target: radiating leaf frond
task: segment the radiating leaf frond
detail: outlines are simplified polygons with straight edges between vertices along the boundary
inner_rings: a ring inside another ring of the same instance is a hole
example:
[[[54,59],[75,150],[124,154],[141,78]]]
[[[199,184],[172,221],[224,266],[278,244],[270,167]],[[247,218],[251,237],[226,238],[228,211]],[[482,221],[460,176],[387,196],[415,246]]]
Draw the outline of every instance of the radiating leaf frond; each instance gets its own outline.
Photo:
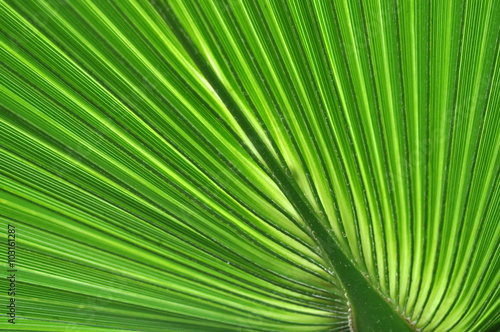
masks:
[[[232,331],[241,330],[264,331],[495,331],[500,325],[500,1],[332,0],[0,0],[0,218],[3,252],[7,252],[7,226],[16,227],[16,325],[0,320],[1,329],[44,331]],[[11,300],[6,287],[0,295],[3,304]],[[4,273],[8,270],[7,257],[1,259]]]

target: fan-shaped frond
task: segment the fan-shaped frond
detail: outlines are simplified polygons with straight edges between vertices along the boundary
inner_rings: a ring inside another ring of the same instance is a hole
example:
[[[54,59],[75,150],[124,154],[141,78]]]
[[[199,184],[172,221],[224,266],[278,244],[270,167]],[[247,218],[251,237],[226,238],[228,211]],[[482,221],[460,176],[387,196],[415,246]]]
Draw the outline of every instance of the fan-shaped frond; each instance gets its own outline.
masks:
[[[4,253],[15,247],[15,263],[2,258],[5,275],[15,273],[15,296],[2,291],[0,297],[6,306],[15,297],[16,321],[6,315],[0,324],[3,329],[42,331],[233,331],[237,330],[274,331],[492,331],[500,326],[500,53],[500,1],[220,0],[0,0],[0,215]],[[15,229],[15,239],[7,241],[8,229]]]

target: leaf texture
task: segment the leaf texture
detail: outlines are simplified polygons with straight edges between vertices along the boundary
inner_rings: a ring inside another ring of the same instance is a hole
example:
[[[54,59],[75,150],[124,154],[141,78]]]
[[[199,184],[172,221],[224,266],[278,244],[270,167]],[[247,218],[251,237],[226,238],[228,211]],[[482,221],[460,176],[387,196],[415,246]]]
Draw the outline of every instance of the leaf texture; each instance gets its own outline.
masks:
[[[409,329],[428,331],[493,331],[500,326],[500,1],[333,0],[102,0],[0,0],[0,228],[16,225],[17,315],[15,327],[3,319],[0,328],[39,331],[237,331],[383,331]],[[393,313],[397,320],[381,329]],[[8,300],[7,291],[1,290],[2,303]],[[7,250],[7,232],[1,245]]]

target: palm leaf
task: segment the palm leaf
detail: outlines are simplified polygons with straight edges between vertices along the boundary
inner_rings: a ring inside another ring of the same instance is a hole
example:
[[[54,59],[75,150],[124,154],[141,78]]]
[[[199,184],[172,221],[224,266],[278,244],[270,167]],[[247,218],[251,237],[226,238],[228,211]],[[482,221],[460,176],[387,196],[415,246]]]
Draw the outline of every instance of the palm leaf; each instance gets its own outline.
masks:
[[[6,315],[0,323],[1,328],[37,331],[166,331],[349,331],[494,331],[500,325],[500,64],[499,60],[500,1],[210,0],[128,0],[124,1],[62,0],[0,0],[0,176],[2,252],[7,252],[7,225],[16,228],[16,317],[14,326]],[[11,301],[4,281],[2,304]],[[7,257],[1,259],[4,272],[8,270]]]

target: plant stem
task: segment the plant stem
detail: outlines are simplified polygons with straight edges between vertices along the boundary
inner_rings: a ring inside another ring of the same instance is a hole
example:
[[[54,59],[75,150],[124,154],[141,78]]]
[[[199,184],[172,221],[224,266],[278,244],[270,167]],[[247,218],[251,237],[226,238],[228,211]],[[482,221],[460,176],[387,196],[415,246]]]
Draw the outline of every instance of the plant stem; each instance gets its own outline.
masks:
[[[341,249],[331,236],[323,234],[319,240],[325,252],[344,288],[347,296],[352,313],[352,327],[355,332],[376,332],[380,331],[389,332],[395,332],[416,331],[410,325],[397,311],[392,308],[388,302],[369,282],[354,265]]]

